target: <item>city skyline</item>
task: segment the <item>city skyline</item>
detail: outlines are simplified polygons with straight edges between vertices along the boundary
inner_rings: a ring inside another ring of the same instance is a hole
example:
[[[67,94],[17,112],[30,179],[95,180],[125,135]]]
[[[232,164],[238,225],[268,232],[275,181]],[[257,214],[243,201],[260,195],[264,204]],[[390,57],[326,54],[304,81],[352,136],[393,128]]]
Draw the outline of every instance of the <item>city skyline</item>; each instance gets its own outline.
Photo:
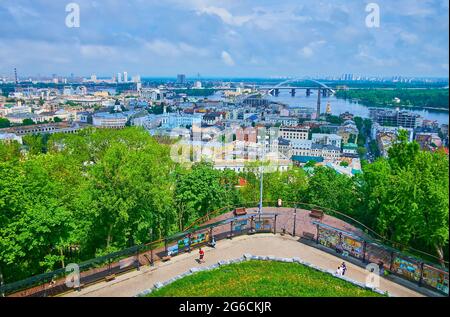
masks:
[[[177,73],[193,77],[198,73],[205,77],[263,78],[317,76],[323,74],[334,76],[349,73],[381,77],[399,76],[410,77],[448,77],[448,1],[376,1],[380,9],[380,28],[366,27],[366,6],[370,1],[347,2],[334,0],[325,3],[310,1],[285,1],[281,4],[274,1],[210,1],[194,0],[186,1],[170,0],[162,4],[156,1],[131,1],[127,2],[82,0],[74,2],[80,6],[80,28],[68,28],[65,24],[67,2],[17,0],[5,0],[0,6],[0,25],[4,31],[0,39],[0,76],[14,76],[14,67],[18,70],[19,76],[28,76],[75,73],[84,76],[110,77],[120,71],[127,71],[130,76],[140,74],[144,77],[175,77]]]

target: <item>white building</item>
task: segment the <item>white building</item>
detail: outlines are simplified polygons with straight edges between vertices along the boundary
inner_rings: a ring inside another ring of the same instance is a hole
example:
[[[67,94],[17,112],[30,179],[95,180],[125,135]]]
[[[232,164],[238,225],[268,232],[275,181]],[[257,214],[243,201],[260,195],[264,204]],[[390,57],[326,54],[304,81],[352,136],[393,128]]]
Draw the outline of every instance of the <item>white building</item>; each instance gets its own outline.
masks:
[[[291,144],[292,152],[291,150],[292,155],[299,156],[311,156],[312,141],[310,140],[291,140]]]
[[[0,142],[8,143],[12,143],[12,142],[16,141],[20,144],[22,144],[22,137],[17,135],[13,133],[0,133]]]
[[[399,130],[404,130],[408,132],[408,136],[409,142],[413,141],[414,130],[411,128],[396,127],[390,126],[382,126],[375,122],[372,124],[371,133],[371,138],[375,140],[376,139],[378,134],[383,133],[395,134],[398,135]]]
[[[102,113],[97,113],[93,115],[93,125],[97,127],[119,129],[124,128],[128,120],[128,117],[123,113],[108,113],[104,112]]]
[[[313,133],[312,135],[312,139],[313,143],[317,143],[325,145],[332,145],[341,148],[342,141],[342,137],[336,134],[329,134]]]
[[[161,124],[163,128],[167,128],[171,129],[179,127],[184,127],[188,126],[192,127],[192,126],[196,125],[200,126],[202,121],[202,115],[198,114],[193,114],[193,115],[173,113],[167,113],[162,116]]]
[[[310,127],[280,127],[279,132],[280,137],[284,139],[295,141],[293,140],[308,140]]]

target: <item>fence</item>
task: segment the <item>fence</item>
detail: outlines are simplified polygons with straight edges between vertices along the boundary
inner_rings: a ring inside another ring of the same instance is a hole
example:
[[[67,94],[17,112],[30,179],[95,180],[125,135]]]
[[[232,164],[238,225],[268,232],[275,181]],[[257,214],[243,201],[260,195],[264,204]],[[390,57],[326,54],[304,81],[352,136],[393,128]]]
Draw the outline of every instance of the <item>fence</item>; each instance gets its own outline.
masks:
[[[226,238],[230,239],[240,235],[265,232],[276,233],[276,222],[277,214],[271,213],[265,213],[261,215],[248,215],[226,219],[198,227],[194,227],[184,232],[150,243],[136,246],[87,261],[78,264],[80,281],[79,289],[102,280],[111,278],[131,270],[138,269],[143,265],[153,265],[157,262],[186,252],[190,252],[194,249]],[[66,279],[72,272],[68,272],[63,268],[57,270],[31,277],[21,281],[0,286],[0,294],[15,297],[39,297],[54,296],[74,289],[66,285]]]
[[[344,214],[321,207],[303,203],[283,202],[284,206],[292,207],[295,211],[302,207],[305,214],[303,220],[296,223],[297,213],[291,211],[280,214],[281,209],[274,213],[253,214],[237,217],[231,216],[229,212],[234,207],[228,206],[217,210],[206,215],[187,228],[184,232],[159,240],[137,246],[83,262],[79,264],[81,288],[109,277],[124,273],[130,270],[139,269],[141,265],[153,265],[169,256],[174,256],[186,252],[190,252],[194,249],[226,238],[231,239],[236,236],[264,232],[271,232],[284,231],[286,224],[293,224],[291,235],[295,235],[307,227],[316,229],[315,239],[318,244],[365,262],[382,263],[385,270],[413,282],[448,295],[448,273],[447,269],[438,268],[433,264],[405,254],[372,238],[367,233],[372,233],[379,238],[371,229]],[[72,290],[65,284],[68,273],[62,268],[55,271],[34,276],[24,280],[1,286],[0,293],[9,296],[52,296]],[[339,229],[318,221],[311,221],[308,209],[312,208],[323,209],[328,217],[341,219],[347,228],[349,223],[359,229],[354,232]],[[263,206],[276,205],[266,201]],[[248,202],[245,207],[256,206]],[[203,221],[207,224],[197,225]]]
[[[330,226],[317,221],[312,222],[316,227],[316,243],[331,249],[345,257],[349,256],[360,260],[364,263],[378,263],[380,267],[382,266],[386,271],[422,286],[449,295],[449,274],[447,270],[437,268],[423,260],[404,254],[397,250],[379,244],[368,239]]]

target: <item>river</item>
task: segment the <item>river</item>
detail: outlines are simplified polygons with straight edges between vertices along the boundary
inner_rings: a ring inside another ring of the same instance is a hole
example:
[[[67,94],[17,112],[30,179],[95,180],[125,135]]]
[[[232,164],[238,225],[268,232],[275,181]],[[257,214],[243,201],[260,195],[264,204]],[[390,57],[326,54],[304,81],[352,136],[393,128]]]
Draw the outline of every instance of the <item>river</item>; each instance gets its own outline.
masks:
[[[326,105],[329,101],[331,108],[332,115],[338,115],[347,111],[357,116],[364,117],[369,117],[369,107],[358,103],[349,101],[350,100],[339,99],[334,96],[321,97],[321,111],[325,113]],[[317,100],[317,95],[313,94],[308,97],[301,90],[297,92],[296,96],[292,97],[289,90],[280,90],[280,93],[277,97],[273,96],[269,96],[270,100],[283,103],[293,107],[299,106],[304,107],[309,107],[316,110]],[[425,119],[430,120],[435,120],[440,124],[449,124],[449,113],[445,111],[423,109],[399,108],[404,109],[420,115]]]

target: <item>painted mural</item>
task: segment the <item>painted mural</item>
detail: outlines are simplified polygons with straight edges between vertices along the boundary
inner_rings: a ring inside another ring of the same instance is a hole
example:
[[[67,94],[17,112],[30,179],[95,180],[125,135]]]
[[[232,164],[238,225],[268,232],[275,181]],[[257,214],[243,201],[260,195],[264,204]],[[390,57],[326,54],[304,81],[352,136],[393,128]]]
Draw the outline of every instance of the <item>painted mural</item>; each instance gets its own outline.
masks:
[[[248,220],[242,220],[234,222],[233,223],[233,231],[236,232],[242,231],[247,229],[248,227]]]
[[[446,294],[449,294],[449,276],[448,272],[445,272],[425,264],[423,270],[423,283],[442,292]]]
[[[209,232],[205,231],[207,232],[193,234],[191,238],[191,246],[194,246],[207,242],[209,237]]]
[[[338,246],[339,240],[339,234],[337,231],[328,229],[323,227],[319,227],[319,243],[325,246],[331,248],[335,248],[337,244]]]
[[[407,278],[411,280],[418,281],[420,280],[420,273],[421,275],[419,264],[413,261],[402,258],[397,256],[394,260],[392,266],[392,271]]]
[[[351,237],[343,234],[342,237],[342,241],[341,245],[343,250],[343,252],[347,252],[350,255],[357,258],[362,258],[363,256],[363,244],[362,242]]]
[[[255,229],[258,231],[270,231],[272,228],[272,223],[271,219],[264,219],[260,220],[255,220]]]

